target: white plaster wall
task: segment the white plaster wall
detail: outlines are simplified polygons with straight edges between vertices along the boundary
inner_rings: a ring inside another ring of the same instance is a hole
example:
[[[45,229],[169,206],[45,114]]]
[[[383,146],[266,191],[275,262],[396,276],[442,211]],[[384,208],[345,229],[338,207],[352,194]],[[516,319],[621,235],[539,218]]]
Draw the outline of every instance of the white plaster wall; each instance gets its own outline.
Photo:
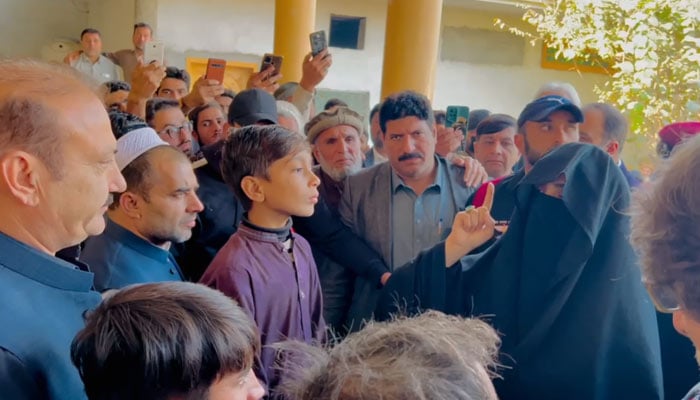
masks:
[[[272,52],[274,25],[274,0],[213,0],[192,2],[191,0],[158,0],[158,37],[166,44],[166,57],[169,64],[184,67],[186,56],[198,57],[219,56],[250,62],[259,62],[261,56],[267,52]]]
[[[133,27],[135,20],[135,0],[90,0],[87,26],[97,29],[101,32],[104,51],[114,51],[127,48],[128,49],[133,48],[132,39]]]
[[[85,28],[88,20],[88,1],[84,0],[0,0],[0,57],[40,57],[43,46],[50,45],[54,40],[62,38],[78,38],[81,30]]]
[[[380,100],[381,83],[387,9],[387,0],[356,0],[352,1],[334,0],[319,0],[317,6],[316,29],[330,31],[330,15],[334,14],[358,17],[366,17],[365,45],[363,50],[331,48],[334,64],[321,87],[337,90],[370,91],[370,108]]]
[[[257,63],[263,54],[273,49],[274,0],[213,0],[194,2],[187,0],[158,0],[158,37],[166,43],[168,63],[183,67],[187,56],[205,57],[219,56]],[[523,66],[511,67],[492,65],[476,65],[452,62],[439,62],[435,79],[434,106],[441,109],[451,104],[465,104],[475,108],[484,108],[517,115],[541,84],[554,80],[569,81],[577,87],[584,102],[594,101],[593,85],[606,79],[600,75],[540,69],[539,64],[540,47],[527,47]],[[345,15],[367,17],[364,50],[332,49],[335,64],[320,87],[337,90],[370,91],[370,105],[378,102],[380,97],[386,15],[386,0],[317,0],[316,29],[329,30],[330,13]],[[443,11],[443,25],[493,29],[493,18],[498,16],[518,22],[512,15],[498,15],[494,12],[448,7]]]
[[[263,53],[273,51],[274,0],[92,0],[1,0],[0,5],[0,33],[4,33],[0,53],[9,56],[39,56],[41,47],[54,38],[64,36],[76,38],[84,27],[93,26],[103,31],[105,51],[131,47],[131,28],[136,19],[143,18],[156,27],[156,37],[165,42],[168,64],[184,67],[186,57],[220,57],[258,63]],[[516,115],[541,84],[553,80],[569,81],[576,86],[584,102],[595,101],[593,86],[606,78],[602,75],[546,70],[539,67],[540,47],[527,47],[523,66],[480,65],[452,62],[439,62],[435,79],[434,106],[439,109],[451,104],[464,104],[474,108],[484,108]],[[335,90],[370,91],[370,105],[379,101],[381,82],[386,14],[386,0],[317,0],[316,29],[329,30],[330,13],[367,17],[364,50],[332,49],[335,64],[320,87]],[[446,7],[443,13],[443,25],[493,29],[493,18],[498,16],[518,24],[518,17],[490,11]]]
[[[522,66],[484,65],[453,62],[439,62],[435,81],[434,106],[441,109],[453,104],[469,105],[472,109],[485,108],[495,112],[507,113],[517,117],[525,104],[529,102],[542,84],[552,81],[565,81],[575,86],[584,104],[598,100],[592,88],[597,84],[602,85],[607,76],[598,74],[580,74],[576,72],[540,68],[541,44],[534,47],[527,43]],[[443,10],[443,26],[466,27],[474,29],[495,29],[493,24],[494,18],[498,17],[515,26],[524,26],[517,15],[509,14],[501,14],[491,11],[451,8]]]

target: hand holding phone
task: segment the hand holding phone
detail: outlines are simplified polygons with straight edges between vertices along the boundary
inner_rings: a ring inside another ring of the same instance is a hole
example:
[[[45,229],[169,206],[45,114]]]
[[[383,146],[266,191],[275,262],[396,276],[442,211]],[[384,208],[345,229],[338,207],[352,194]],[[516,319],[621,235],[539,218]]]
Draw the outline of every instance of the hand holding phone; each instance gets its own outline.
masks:
[[[446,117],[445,126],[448,128],[452,128],[456,124],[468,125],[470,109],[466,106],[448,106],[446,110]]]
[[[260,68],[260,72],[262,72],[269,68],[270,64],[275,68],[270,76],[274,76],[279,74],[281,70],[282,60],[283,62],[283,57],[268,53],[263,56],[262,62]]]
[[[312,56],[316,56],[328,47],[326,37],[325,31],[320,31],[314,32],[310,34],[310,41],[312,53]]]
[[[222,84],[224,80],[224,78],[226,67],[226,61],[222,59],[216,59],[210,58],[208,61],[205,78],[209,80],[214,80]]]
[[[155,61],[162,65],[164,62],[164,46],[163,42],[159,41],[150,41],[145,44],[144,50],[143,63],[147,64],[151,63]]]

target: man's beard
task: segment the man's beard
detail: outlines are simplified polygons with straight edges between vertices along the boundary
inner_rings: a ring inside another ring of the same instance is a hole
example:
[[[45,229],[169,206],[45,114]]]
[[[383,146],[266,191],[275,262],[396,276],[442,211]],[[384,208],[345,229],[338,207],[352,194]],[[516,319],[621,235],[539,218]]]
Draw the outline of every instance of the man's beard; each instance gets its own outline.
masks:
[[[531,166],[535,164],[542,156],[543,155],[531,149],[526,137],[524,139],[525,152],[524,156],[528,162]]]
[[[348,176],[353,175],[359,171],[362,167],[361,163],[356,163],[355,165],[342,168],[336,168],[328,166],[329,165],[323,161],[325,160],[318,159],[319,162],[324,173],[328,175],[332,179],[337,182],[341,182]]]

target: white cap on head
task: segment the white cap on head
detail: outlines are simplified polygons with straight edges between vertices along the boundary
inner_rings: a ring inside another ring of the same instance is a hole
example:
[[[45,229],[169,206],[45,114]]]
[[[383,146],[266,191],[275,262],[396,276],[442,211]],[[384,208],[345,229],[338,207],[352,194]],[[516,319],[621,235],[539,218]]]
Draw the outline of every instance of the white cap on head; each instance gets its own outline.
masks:
[[[144,127],[129,132],[121,137],[117,141],[117,152],[115,158],[120,171],[124,169],[129,164],[141,155],[153,148],[164,145],[169,147],[169,144],[161,139],[158,135],[155,130],[149,127]]]

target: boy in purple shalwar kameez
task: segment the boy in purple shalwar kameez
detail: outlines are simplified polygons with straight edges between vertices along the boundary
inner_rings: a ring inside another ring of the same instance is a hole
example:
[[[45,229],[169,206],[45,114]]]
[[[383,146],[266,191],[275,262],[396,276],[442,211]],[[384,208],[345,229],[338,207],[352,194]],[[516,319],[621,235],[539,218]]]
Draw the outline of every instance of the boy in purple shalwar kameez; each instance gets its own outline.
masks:
[[[291,216],[310,216],[318,199],[319,178],[313,173],[311,154],[304,137],[279,126],[247,126],[234,131],[226,141],[222,151],[222,168],[223,176],[247,211],[238,230],[219,251],[201,278],[200,282],[221,291],[236,300],[254,319],[261,334],[262,350],[260,359],[256,360],[255,371],[261,381],[267,386],[269,395],[274,398],[274,390],[283,378],[275,367],[277,352],[271,345],[288,339],[311,343],[322,342],[325,338],[325,324],[322,317],[322,295],[316,268],[310,247],[305,239],[291,231]]]

